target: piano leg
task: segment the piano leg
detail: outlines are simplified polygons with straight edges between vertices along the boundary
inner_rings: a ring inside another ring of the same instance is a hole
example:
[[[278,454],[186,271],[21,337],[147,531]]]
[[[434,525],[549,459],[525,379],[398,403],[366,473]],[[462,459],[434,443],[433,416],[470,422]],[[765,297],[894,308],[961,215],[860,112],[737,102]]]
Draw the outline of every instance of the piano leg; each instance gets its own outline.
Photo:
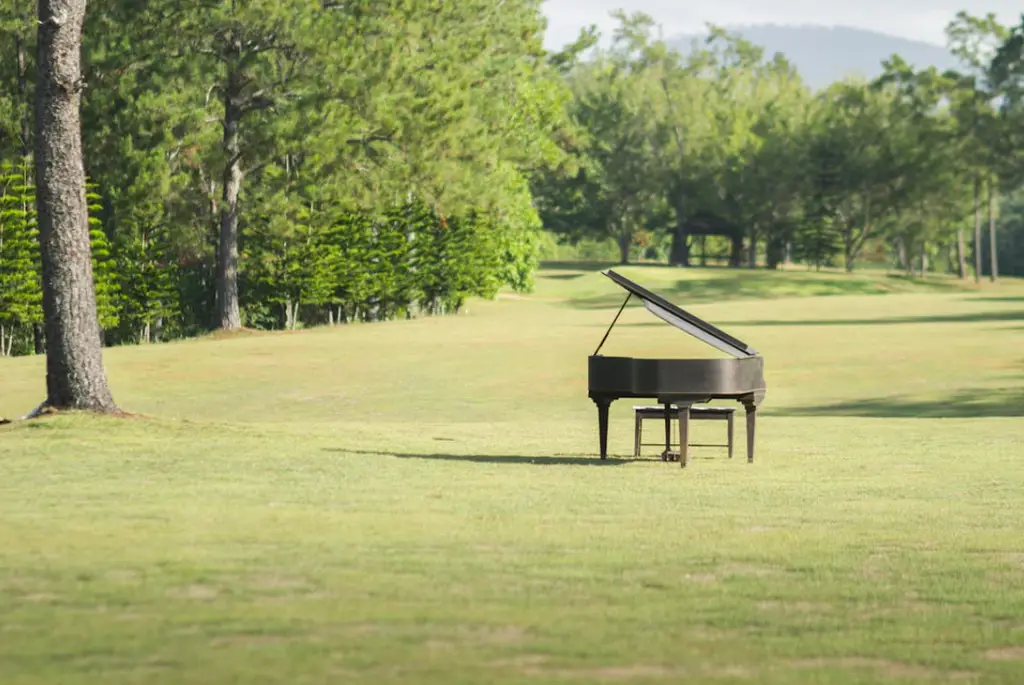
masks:
[[[688,428],[690,413],[690,404],[679,404],[679,421],[680,427],[679,431],[680,449],[680,461],[682,469],[686,467],[688,459]]]
[[[600,459],[607,459],[607,448],[608,424],[610,401],[603,399],[593,399],[598,408],[599,428],[600,452]]]
[[[746,424],[747,446],[747,457],[748,463],[753,463],[754,457],[755,432],[756,422],[756,406],[752,405],[746,405]]]

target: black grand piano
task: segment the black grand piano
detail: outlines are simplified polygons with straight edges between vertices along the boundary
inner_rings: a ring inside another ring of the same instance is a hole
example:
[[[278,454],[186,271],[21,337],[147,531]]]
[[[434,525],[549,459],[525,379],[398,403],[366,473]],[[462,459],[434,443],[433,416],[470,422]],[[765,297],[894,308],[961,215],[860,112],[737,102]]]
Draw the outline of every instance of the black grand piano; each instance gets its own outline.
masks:
[[[674,459],[675,455],[670,449],[670,415],[668,410],[671,405],[679,406],[680,435],[679,460],[684,468],[687,463],[687,442],[690,405],[717,399],[733,399],[742,403],[746,410],[747,462],[753,462],[756,411],[766,392],[763,370],[764,361],[753,348],[612,270],[602,272],[629,293],[594,353],[589,359],[589,396],[598,407],[601,458],[606,460],[609,406],[617,398],[654,398],[666,407],[666,446],[663,459]],[[656,316],[732,357],[713,359],[652,359],[601,356],[600,350],[629,300],[635,296],[642,300],[646,309]]]

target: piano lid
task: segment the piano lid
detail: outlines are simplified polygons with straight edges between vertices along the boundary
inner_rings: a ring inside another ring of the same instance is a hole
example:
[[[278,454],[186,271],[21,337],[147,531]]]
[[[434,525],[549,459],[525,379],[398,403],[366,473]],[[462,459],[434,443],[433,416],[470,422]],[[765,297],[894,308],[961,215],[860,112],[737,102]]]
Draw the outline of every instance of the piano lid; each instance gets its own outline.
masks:
[[[632,294],[642,299],[648,311],[670,324],[688,333],[719,350],[738,358],[748,357],[758,355],[757,351],[741,341],[646,289],[611,269],[601,272]]]

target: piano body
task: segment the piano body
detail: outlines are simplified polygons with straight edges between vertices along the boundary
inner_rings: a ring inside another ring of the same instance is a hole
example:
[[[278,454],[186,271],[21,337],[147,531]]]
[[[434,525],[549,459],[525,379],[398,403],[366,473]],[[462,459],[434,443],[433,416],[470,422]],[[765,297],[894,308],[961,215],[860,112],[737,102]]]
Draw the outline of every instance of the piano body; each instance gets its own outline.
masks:
[[[628,294],[594,354],[590,356],[588,374],[589,396],[598,408],[601,459],[607,459],[608,414],[611,403],[617,398],[653,398],[668,409],[671,404],[679,406],[680,438],[679,459],[682,467],[686,467],[689,417],[689,405],[717,399],[733,399],[743,404],[746,410],[747,462],[753,462],[756,412],[766,393],[763,369],[763,359],[753,348],[612,270],[602,273],[625,289]],[[668,323],[690,334],[717,349],[728,354],[732,358],[688,359],[653,359],[601,356],[599,352],[626,305],[632,297],[641,298],[647,310]],[[666,448],[662,456],[664,460],[675,460],[670,445],[671,416],[666,410],[665,432]]]

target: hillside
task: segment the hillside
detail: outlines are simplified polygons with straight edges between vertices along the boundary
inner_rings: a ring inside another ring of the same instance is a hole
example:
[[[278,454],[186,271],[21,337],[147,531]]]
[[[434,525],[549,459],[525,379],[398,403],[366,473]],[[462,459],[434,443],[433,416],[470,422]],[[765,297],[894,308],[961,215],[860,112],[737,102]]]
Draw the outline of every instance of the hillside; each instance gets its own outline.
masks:
[[[872,78],[881,72],[881,62],[894,54],[898,54],[915,67],[935,66],[940,69],[956,68],[956,60],[944,47],[852,27],[831,27],[812,25],[791,26],[769,25],[753,25],[728,27],[750,41],[764,48],[766,57],[781,52],[794,63],[810,87],[818,89],[846,76],[857,75]],[[668,40],[676,48],[688,51],[693,40],[704,38],[698,35],[680,35]]]

